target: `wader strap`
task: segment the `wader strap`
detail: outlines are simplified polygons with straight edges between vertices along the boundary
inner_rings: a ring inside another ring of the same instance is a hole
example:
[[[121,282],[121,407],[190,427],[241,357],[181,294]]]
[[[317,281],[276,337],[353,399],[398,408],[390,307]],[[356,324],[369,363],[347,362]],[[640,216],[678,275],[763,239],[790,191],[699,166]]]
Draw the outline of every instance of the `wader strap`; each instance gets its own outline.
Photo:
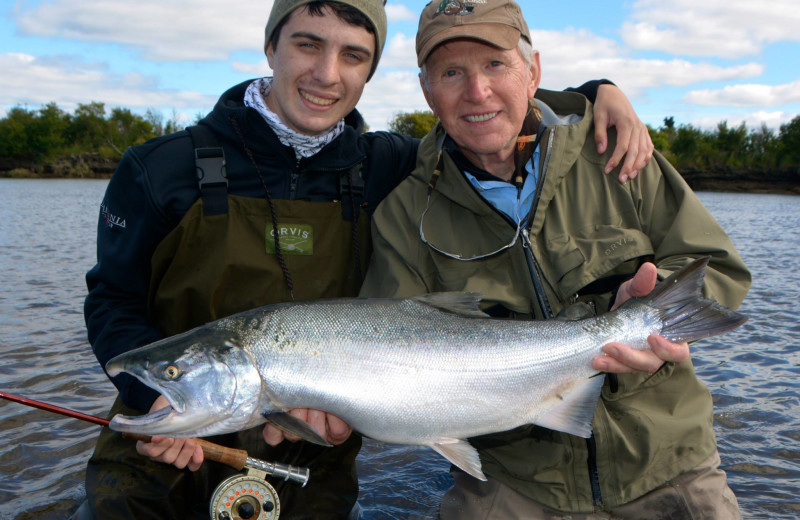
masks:
[[[342,216],[343,220],[349,221],[353,220],[353,213],[356,212],[356,219],[364,197],[364,181],[362,175],[362,162],[359,163],[344,171],[340,175],[339,189],[340,199],[342,202]]]
[[[206,216],[228,213],[227,189],[228,185],[224,152],[213,132],[207,126],[201,125],[186,127],[194,143],[196,172],[203,205],[203,211]]]

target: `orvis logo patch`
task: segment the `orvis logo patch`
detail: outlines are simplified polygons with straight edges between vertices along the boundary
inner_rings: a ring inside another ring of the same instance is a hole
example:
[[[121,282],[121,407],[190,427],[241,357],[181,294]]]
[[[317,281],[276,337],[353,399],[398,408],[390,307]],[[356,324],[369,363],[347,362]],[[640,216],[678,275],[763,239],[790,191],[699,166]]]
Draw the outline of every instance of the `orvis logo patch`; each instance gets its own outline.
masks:
[[[277,230],[279,234],[280,247],[283,254],[296,255],[313,255],[313,226],[306,224],[284,224],[278,223]],[[266,230],[265,237],[265,247],[268,254],[276,254],[273,226],[269,225]]]
[[[625,246],[634,245],[636,243],[634,239],[630,237],[625,237],[612,243],[606,248],[604,252],[605,256],[611,256],[616,250]]]

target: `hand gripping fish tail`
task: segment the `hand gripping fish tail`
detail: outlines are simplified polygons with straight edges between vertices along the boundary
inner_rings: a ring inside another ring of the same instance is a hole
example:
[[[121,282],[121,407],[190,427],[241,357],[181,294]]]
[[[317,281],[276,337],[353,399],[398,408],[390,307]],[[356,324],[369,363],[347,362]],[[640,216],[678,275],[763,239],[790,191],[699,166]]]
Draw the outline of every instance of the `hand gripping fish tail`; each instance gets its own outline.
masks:
[[[479,310],[481,295],[474,293],[440,293],[393,299],[350,298],[269,305],[224,318],[115,357],[105,366],[110,377],[127,371],[166,397],[170,407],[139,417],[114,416],[109,427],[122,432],[179,437],[199,437],[240,431],[268,421],[308,442],[327,444],[311,427],[286,413],[295,408],[319,409],[339,417],[359,433],[382,442],[429,447],[474,477],[484,480],[479,455],[467,439],[532,424],[586,438],[591,436],[593,418],[605,379],[591,365],[608,343],[619,342],[639,350],[650,349],[647,338],[654,333],[674,342],[692,341],[726,332],[746,322],[746,317],[702,296],[705,270],[710,258],[700,258],[665,279],[646,297],[631,299],[612,312],[573,320],[493,320]]]
[[[741,314],[721,305],[714,301],[703,297],[702,292],[705,269],[711,258],[707,256],[695,260],[659,283],[650,294],[638,301],[659,310],[659,315],[663,323],[660,335],[673,342],[690,342],[722,334],[738,327],[745,323],[748,318]],[[630,300],[619,308],[636,305],[636,300]]]

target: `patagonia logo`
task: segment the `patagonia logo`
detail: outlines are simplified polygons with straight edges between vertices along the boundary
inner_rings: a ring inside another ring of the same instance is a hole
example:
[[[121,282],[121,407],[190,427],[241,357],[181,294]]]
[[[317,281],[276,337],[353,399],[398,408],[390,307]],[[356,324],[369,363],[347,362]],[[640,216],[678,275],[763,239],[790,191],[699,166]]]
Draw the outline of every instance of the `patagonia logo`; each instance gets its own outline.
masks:
[[[629,237],[625,237],[612,243],[605,249],[604,254],[605,256],[609,256],[622,247],[635,244],[635,240]]]
[[[435,14],[436,15],[440,14],[451,15],[467,15],[472,14],[475,4],[486,4],[488,0],[442,0]]]
[[[284,224],[278,223],[277,228],[278,236],[282,253],[292,255],[313,255],[313,226],[306,224]],[[274,235],[275,231],[272,226],[267,226],[265,237],[265,246],[267,254],[276,254]]]
[[[109,210],[105,203],[102,203],[100,207],[101,213],[103,215],[104,223],[107,228],[112,229],[115,227],[123,229],[127,228],[126,227],[126,219],[113,214]]]

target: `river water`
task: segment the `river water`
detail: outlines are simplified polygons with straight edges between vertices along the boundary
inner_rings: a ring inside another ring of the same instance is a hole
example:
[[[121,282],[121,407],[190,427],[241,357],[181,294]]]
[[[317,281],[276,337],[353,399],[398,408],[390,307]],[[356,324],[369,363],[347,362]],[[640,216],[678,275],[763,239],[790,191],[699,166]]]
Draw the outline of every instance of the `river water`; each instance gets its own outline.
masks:
[[[796,316],[800,293],[800,197],[779,195],[699,193],[702,200],[729,233],[754,275],[754,285],[740,310],[751,317],[746,325],[726,335],[694,344],[693,354],[700,378],[709,386],[715,401],[715,427],[725,470],[746,519],[800,519],[800,322]],[[0,180],[0,389],[104,417],[116,392],[99,367],[87,343],[82,314],[85,272],[94,264],[96,220],[107,180]],[[84,497],[83,471],[99,431],[98,426],[0,400],[0,519],[67,519]],[[450,484],[447,462],[429,450],[367,442],[359,460],[364,520],[404,520],[434,518],[439,497]]]

